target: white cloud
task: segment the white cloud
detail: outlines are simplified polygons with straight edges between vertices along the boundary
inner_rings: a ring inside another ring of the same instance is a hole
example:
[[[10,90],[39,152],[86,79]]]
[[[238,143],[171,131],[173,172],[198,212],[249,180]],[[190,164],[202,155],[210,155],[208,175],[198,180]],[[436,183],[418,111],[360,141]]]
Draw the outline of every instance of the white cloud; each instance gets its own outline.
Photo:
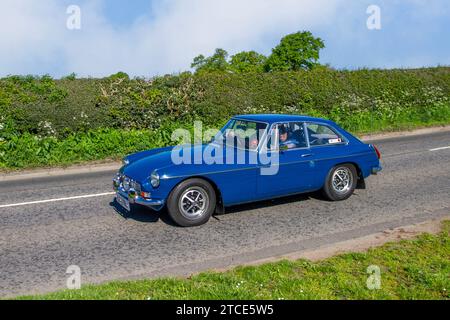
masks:
[[[73,72],[81,76],[103,76],[119,71],[125,71],[131,75],[146,76],[176,72],[188,69],[193,58],[200,53],[211,54],[215,48],[220,47],[232,53],[243,50],[255,50],[268,54],[283,35],[300,30],[312,30],[314,34],[323,37],[327,46],[323,53],[324,61],[337,66],[354,67],[367,65],[381,67],[391,65],[393,54],[401,61],[407,61],[403,55],[407,54],[409,61],[413,61],[415,66],[442,58],[442,54],[435,54],[440,46],[446,46],[441,42],[436,44],[436,48],[430,48],[424,42],[417,55],[407,49],[403,52],[401,40],[408,38],[410,43],[421,35],[428,35],[433,28],[439,31],[442,25],[432,27],[433,17],[450,14],[447,0],[426,0],[375,0],[382,5],[383,30],[378,33],[368,33],[365,27],[367,5],[359,1],[335,0],[151,0],[151,12],[144,12],[132,24],[119,27],[104,17],[104,9],[108,4],[108,0],[73,0],[82,7],[82,30],[67,30],[66,25],[68,0],[0,0],[0,77],[9,74],[50,74],[58,77]],[[393,23],[407,14],[411,21],[420,21],[420,27]],[[396,52],[388,51],[393,42]]]
[[[63,75],[73,71],[80,75],[104,76],[120,70],[133,74],[146,76],[180,71],[188,69],[193,57],[201,53],[209,54],[217,47],[223,47],[231,53],[242,50],[255,49],[268,51],[266,40],[268,37],[276,39],[287,33],[329,23],[336,12],[340,0],[243,0],[214,1],[210,0],[172,0],[154,1],[151,19],[144,15],[138,19],[129,27],[118,29],[103,17],[102,9],[108,2],[99,0],[85,2],[81,5],[82,15],[82,29],[71,31],[66,29],[66,7],[56,0],[1,0],[0,21],[0,71],[2,75],[10,73],[52,73],[56,75]]]
[[[65,9],[58,6],[55,2],[15,0],[1,0],[0,13],[0,69],[2,74],[15,73],[27,73],[27,70],[32,69],[37,65],[45,65],[51,63],[53,59],[57,59],[58,52],[61,48],[58,43],[62,38],[63,29],[58,27],[58,23],[64,23],[65,17],[58,18],[58,13]]]

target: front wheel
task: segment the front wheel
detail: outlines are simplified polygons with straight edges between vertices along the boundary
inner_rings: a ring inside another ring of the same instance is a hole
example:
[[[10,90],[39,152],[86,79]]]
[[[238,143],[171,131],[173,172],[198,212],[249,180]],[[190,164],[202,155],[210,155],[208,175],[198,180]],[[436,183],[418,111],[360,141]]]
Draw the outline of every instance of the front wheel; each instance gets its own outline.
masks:
[[[184,181],[174,188],[168,198],[167,206],[170,217],[179,225],[185,227],[189,227],[201,225],[208,221],[215,209],[216,203],[216,196],[213,187],[206,181],[202,179],[190,179],[185,181]]]
[[[339,201],[344,200],[350,197],[353,193],[356,187],[358,178],[356,169],[354,165],[350,164],[343,164],[335,167],[331,169],[327,176],[323,190],[323,192],[326,198],[332,201]]]

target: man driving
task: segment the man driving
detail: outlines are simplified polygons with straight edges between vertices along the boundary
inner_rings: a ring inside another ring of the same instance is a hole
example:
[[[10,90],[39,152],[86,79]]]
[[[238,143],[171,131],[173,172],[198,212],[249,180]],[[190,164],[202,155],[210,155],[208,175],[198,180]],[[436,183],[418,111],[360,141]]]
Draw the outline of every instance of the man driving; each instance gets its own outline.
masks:
[[[295,138],[293,138],[289,128],[284,125],[280,125],[282,126],[279,126],[279,143],[280,149],[290,149],[298,147],[299,143]]]

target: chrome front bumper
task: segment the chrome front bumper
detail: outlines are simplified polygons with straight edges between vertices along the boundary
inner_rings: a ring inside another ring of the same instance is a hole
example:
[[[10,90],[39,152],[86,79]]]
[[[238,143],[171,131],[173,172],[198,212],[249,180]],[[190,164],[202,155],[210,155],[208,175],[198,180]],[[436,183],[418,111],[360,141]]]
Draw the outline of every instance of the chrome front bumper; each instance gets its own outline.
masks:
[[[148,207],[156,211],[160,210],[164,207],[165,201],[160,199],[146,198],[142,197],[139,193],[141,193],[132,188],[127,189],[129,190],[125,190],[123,186],[121,181],[116,176],[113,180],[113,188],[117,195],[117,196],[121,196],[127,199],[130,204],[136,204]]]

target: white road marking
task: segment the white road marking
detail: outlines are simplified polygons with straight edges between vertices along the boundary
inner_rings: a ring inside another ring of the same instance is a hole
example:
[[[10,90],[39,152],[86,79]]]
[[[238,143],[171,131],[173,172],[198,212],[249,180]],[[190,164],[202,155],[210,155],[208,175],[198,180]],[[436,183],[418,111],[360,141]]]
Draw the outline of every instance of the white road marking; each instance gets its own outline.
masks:
[[[443,147],[431,149],[429,151],[433,152],[434,151],[438,151],[448,149],[450,149],[450,146],[446,146],[448,147]]]
[[[88,195],[84,195],[69,197],[60,198],[43,200],[34,201],[18,203],[10,204],[0,205],[0,208],[5,208],[9,207],[22,206],[36,204],[64,201],[71,200],[88,198],[99,197],[113,195],[116,193],[114,192],[108,192],[106,193],[92,194]]]

